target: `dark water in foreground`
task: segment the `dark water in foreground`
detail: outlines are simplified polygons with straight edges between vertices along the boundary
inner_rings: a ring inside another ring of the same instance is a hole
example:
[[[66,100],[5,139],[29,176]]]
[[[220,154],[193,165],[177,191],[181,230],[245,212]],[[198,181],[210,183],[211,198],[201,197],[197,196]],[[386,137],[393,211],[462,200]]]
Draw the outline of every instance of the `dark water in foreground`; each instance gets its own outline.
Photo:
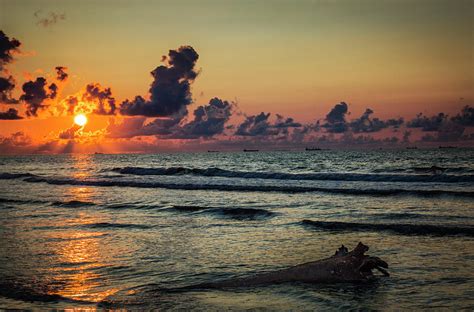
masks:
[[[0,157],[0,308],[40,309],[91,308],[236,310],[251,309],[294,310],[341,310],[474,309],[474,150],[451,150],[368,151],[363,152],[343,151],[134,155],[85,155]],[[161,290],[282,268],[330,256],[343,243],[353,248],[360,240],[371,247],[370,253],[386,260],[390,266],[391,277],[369,285],[338,284],[334,285],[283,284],[257,288],[182,292],[176,293]],[[436,173],[429,169],[434,165],[444,168]]]

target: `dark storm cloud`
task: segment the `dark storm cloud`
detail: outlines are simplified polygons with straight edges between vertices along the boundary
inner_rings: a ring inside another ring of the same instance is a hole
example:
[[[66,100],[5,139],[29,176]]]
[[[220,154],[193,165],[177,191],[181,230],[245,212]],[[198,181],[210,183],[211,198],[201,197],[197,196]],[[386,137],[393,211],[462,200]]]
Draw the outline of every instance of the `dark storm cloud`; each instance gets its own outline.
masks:
[[[0,120],[15,120],[22,119],[24,118],[18,115],[18,111],[15,109],[11,108],[4,112],[0,112]]]
[[[26,105],[26,112],[27,116],[37,116],[37,111],[46,107],[45,100],[54,98],[57,93],[57,87],[54,83],[47,87],[47,82],[45,78],[41,77],[37,77],[36,81],[29,81],[23,84],[22,88],[24,93],[21,95],[20,100],[24,101]],[[49,89],[50,93],[45,89]]]
[[[12,61],[13,59],[12,53],[15,51],[18,51],[19,46],[21,45],[20,41],[17,40],[13,38],[11,39],[2,31],[0,29],[0,70],[3,70],[3,66],[4,66]]]
[[[68,78],[68,74],[66,73],[67,67],[59,66],[55,67],[55,68],[57,76],[56,79],[59,81],[64,81]]]
[[[199,56],[193,48],[189,46],[183,46],[176,50],[170,50],[167,58],[168,66],[159,66],[151,73],[154,79],[149,90],[150,94],[150,100],[148,101],[137,95],[133,101],[126,100],[120,106],[120,112],[124,115],[135,116],[158,117],[163,117],[170,116],[180,111],[192,102],[190,89],[190,85],[198,75],[194,68]]]
[[[370,115],[374,114],[373,109],[367,108],[360,118],[352,120],[349,125],[352,131],[356,133],[364,133],[377,132],[381,130],[389,127],[393,127],[397,128],[404,123],[403,118],[395,119],[390,119],[385,121],[378,118],[371,118]]]
[[[98,105],[94,111],[95,114],[102,115],[111,115],[115,114],[116,108],[116,104],[115,99],[112,95],[111,88],[102,88],[100,84],[96,83],[91,83],[86,86],[86,90],[83,96],[83,100],[96,103]]]
[[[15,83],[13,78],[14,77],[11,76],[7,77],[0,77],[0,103],[7,104],[17,104],[18,100],[14,98],[13,98],[11,94],[15,87]]]
[[[59,22],[60,21],[65,20],[66,16],[65,13],[60,13],[50,12],[48,15],[44,16],[42,15],[41,10],[39,10],[34,13],[34,16],[37,20],[36,24],[40,26],[47,27],[51,26]]]
[[[322,125],[328,132],[333,133],[342,133],[347,130],[347,126],[346,122],[345,117],[348,112],[348,105],[344,102],[335,105],[331,110],[326,116],[326,123]]]

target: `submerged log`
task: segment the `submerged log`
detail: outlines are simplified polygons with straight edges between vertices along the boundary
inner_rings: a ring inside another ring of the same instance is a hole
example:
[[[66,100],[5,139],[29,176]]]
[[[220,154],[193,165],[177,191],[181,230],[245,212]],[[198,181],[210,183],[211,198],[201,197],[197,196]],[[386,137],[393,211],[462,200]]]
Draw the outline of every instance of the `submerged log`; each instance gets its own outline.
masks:
[[[280,270],[259,274],[253,276],[200,284],[184,287],[188,289],[197,289],[247,287],[274,284],[289,282],[324,283],[353,282],[364,282],[373,280],[376,278],[372,271],[376,269],[385,276],[389,276],[387,270],[388,264],[379,258],[366,255],[364,254],[370,248],[360,242],[351,252],[343,245],[336,251],[335,255],[328,258],[303,264]]]

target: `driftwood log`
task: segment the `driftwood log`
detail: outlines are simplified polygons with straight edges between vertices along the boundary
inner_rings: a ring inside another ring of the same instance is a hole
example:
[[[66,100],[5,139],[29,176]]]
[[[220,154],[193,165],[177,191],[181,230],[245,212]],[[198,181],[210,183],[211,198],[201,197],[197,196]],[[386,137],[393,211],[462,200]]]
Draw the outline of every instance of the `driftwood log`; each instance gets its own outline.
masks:
[[[338,249],[334,255],[328,258],[303,264],[280,270],[259,274],[253,276],[200,284],[184,287],[187,289],[197,289],[245,287],[249,287],[290,282],[323,283],[354,282],[364,282],[373,280],[376,278],[372,271],[376,269],[385,276],[389,276],[387,270],[388,264],[379,258],[366,255],[364,254],[370,248],[360,242],[350,253],[347,248],[343,245]]]

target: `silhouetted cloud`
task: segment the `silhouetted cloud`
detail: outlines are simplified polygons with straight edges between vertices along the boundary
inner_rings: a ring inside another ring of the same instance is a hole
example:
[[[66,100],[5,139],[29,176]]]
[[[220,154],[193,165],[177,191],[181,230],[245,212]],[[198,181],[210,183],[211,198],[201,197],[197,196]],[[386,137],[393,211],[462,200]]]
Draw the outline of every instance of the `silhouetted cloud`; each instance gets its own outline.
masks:
[[[80,113],[104,115],[114,115],[116,112],[116,101],[112,94],[111,88],[103,87],[98,83],[90,83],[79,93],[75,95],[71,95],[67,97],[61,102],[67,113],[72,114]]]
[[[326,116],[326,123],[322,125],[328,132],[333,133],[342,133],[347,130],[347,126],[346,122],[345,117],[348,112],[348,105],[344,102],[335,105],[331,110]]]
[[[83,99],[92,102],[97,103],[97,106],[93,113],[101,115],[111,115],[115,114],[116,106],[115,102],[115,98],[112,96],[112,92],[110,88],[102,88],[100,84],[96,83],[91,83],[86,86],[86,91],[83,95]]]
[[[107,132],[109,137],[122,138],[138,136],[143,136],[158,135],[162,139],[194,139],[202,137],[209,138],[223,133],[226,125],[232,113],[232,104],[227,101],[224,101],[218,98],[214,98],[209,101],[209,104],[198,106],[194,112],[194,119],[187,123],[183,123],[184,117],[188,114],[185,108],[180,112],[168,117],[157,118],[146,124],[146,118],[142,117],[128,118],[124,119],[121,124],[117,124],[113,121],[107,126]]]
[[[0,77],[0,103],[7,104],[17,104],[18,100],[12,97],[12,94],[11,94],[15,87],[15,83],[13,78],[14,77],[10,76],[6,78],[4,77]]]
[[[18,40],[13,38],[11,39],[2,31],[0,29],[0,70],[3,70],[3,66],[4,66],[12,61],[13,59],[12,52],[17,51],[21,44]]]
[[[272,131],[274,132],[269,131],[270,127],[268,120],[270,113],[265,114],[264,112],[259,113],[261,114],[248,116],[246,118],[237,128],[235,135],[244,136],[251,136],[266,135],[277,134],[278,130]]]
[[[60,66],[56,66],[55,69],[57,74],[56,79],[60,81],[64,81],[68,78],[68,74],[66,73],[67,67]]]
[[[464,126],[474,126],[474,107],[468,106],[464,106],[466,107],[463,107],[460,113],[451,118],[451,121],[457,124]]]
[[[23,119],[23,117],[19,116],[17,110],[12,108],[9,108],[8,110],[4,112],[0,112],[0,120],[14,120]]]
[[[231,115],[232,104],[229,103],[218,98],[214,98],[210,100],[208,105],[200,106],[194,110],[194,120],[184,125],[178,132],[176,136],[183,138],[188,138],[211,137],[223,133],[225,124],[229,119]]]
[[[261,112],[261,113],[257,115],[247,116],[245,120],[241,124],[237,126],[237,130],[235,131],[235,135],[240,136],[270,136],[285,135],[289,134],[288,128],[297,128],[302,126],[301,124],[294,121],[293,118],[286,118],[278,114],[276,116],[276,120],[273,124],[269,121],[270,113]]]
[[[8,136],[0,136],[0,154],[9,154],[21,152],[24,152],[27,147],[31,145],[32,141],[30,137],[23,132],[16,132]]]
[[[423,132],[424,131],[438,131],[443,123],[447,120],[448,116],[444,113],[440,113],[437,115],[430,117],[425,116],[421,113],[419,113],[415,118],[407,122],[406,126],[409,128],[421,128]]]
[[[43,13],[39,10],[34,13],[34,17],[38,19],[37,20],[36,24],[40,26],[47,27],[51,26],[59,22],[60,21],[65,20],[66,16],[65,13],[61,13],[49,12],[46,16],[41,14]]]
[[[194,80],[198,74],[194,69],[195,64],[199,57],[195,50],[189,46],[183,46],[176,50],[170,50],[168,56],[164,58],[168,62],[168,66],[159,66],[151,73],[154,79],[150,88],[150,100],[148,101],[137,95],[133,101],[126,100],[120,106],[120,111],[122,115],[136,116],[159,117],[170,116],[180,111],[192,102],[190,89],[190,85]]]
[[[46,107],[45,100],[54,98],[57,93],[57,87],[54,83],[47,87],[47,83],[46,79],[42,77],[38,77],[35,81],[29,81],[23,84],[22,88],[24,93],[21,95],[20,100],[24,101],[26,105],[26,112],[27,116],[37,116],[37,111]],[[48,88],[50,92],[46,91],[46,87]]]
[[[403,118],[394,119],[390,119],[385,121],[378,118],[371,118],[370,115],[374,114],[373,109],[367,108],[365,112],[362,114],[360,118],[351,121],[349,125],[351,130],[356,133],[364,133],[377,132],[383,129],[390,127],[394,127],[396,128],[403,124],[404,121]]]
[[[13,59],[13,53],[19,49],[21,42],[13,38],[11,39],[2,31],[0,29],[0,95],[0,103],[7,104],[14,104],[18,103],[18,100],[14,99],[11,94],[15,87],[15,83],[14,78],[10,75],[8,75],[5,66],[10,63]]]

